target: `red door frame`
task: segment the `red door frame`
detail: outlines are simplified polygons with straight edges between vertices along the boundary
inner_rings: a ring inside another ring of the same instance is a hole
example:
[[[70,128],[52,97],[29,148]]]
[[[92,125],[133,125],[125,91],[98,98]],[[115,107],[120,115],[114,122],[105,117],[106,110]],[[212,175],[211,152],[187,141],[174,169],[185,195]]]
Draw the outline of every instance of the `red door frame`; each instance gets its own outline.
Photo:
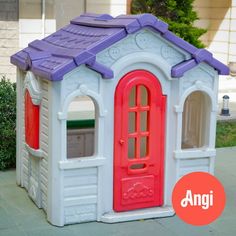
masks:
[[[125,75],[120,81],[117,86],[115,94],[114,134],[114,164],[113,207],[115,211],[124,211],[149,207],[159,206],[163,205],[164,165],[165,116],[166,98],[162,93],[161,85],[159,81],[154,75],[147,71],[143,70],[135,70]],[[147,136],[147,156],[142,158],[138,155],[137,149],[140,149],[140,144],[137,138]],[[136,116],[136,131],[133,133],[128,133],[128,112],[135,112]],[[145,132],[141,131],[139,123],[140,116],[137,114],[142,111],[147,111],[149,114],[147,121],[147,131]],[[134,159],[128,159],[128,139],[133,137],[135,137],[135,143],[136,153]],[[145,86],[148,92],[148,102],[147,106],[141,106],[140,97],[139,86]],[[133,86],[137,87],[136,98],[136,103],[135,107],[129,107],[129,95]],[[141,164],[144,168],[136,169],[130,169],[133,164]]]

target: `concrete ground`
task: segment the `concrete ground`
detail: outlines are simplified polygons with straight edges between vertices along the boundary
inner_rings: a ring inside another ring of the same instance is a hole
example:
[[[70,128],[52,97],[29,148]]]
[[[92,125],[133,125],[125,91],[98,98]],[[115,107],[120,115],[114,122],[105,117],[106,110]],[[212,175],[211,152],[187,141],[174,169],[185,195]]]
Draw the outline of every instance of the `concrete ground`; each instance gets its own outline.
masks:
[[[236,198],[236,147],[233,148],[225,148],[217,150],[216,167],[215,174],[224,186],[227,196],[227,201],[225,209],[223,213],[216,221],[209,225],[202,227],[195,227],[184,223],[176,216],[173,217],[138,221],[113,224],[98,223],[96,222],[79,224],[67,226],[61,228],[50,225],[46,220],[44,212],[38,209],[28,197],[26,191],[15,184],[15,171],[0,172],[0,236],[73,236],[77,235],[86,236],[113,236],[117,235],[134,236],[154,235],[165,236],[211,236],[236,236],[236,206],[235,202]]]

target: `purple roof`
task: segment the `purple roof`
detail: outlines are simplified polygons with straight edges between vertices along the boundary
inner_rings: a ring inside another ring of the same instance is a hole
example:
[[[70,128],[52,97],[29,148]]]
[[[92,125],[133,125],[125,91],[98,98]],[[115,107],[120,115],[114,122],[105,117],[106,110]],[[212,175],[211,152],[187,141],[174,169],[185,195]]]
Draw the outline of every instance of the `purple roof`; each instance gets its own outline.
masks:
[[[229,68],[214,58],[211,53],[204,49],[199,49],[173,34],[168,29],[168,25],[150,14],[132,15],[122,15],[115,18],[107,14],[97,15],[99,14],[84,14],[72,20],[68,26],[66,26],[42,40],[36,40],[30,43],[28,47],[17,53],[11,57],[11,62],[23,70],[30,70],[36,74],[52,81],[62,80],[64,75],[81,64],[85,64],[90,68],[100,73],[105,78],[113,78],[113,71],[109,68],[101,64],[96,61],[96,54],[118,41],[135,32],[145,27],[150,27],[160,33],[162,37],[171,42],[192,55],[192,58],[173,66],[171,73],[172,77],[181,77],[185,72],[194,67],[201,62],[205,62],[217,70],[219,74],[224,75],[229,74]]]

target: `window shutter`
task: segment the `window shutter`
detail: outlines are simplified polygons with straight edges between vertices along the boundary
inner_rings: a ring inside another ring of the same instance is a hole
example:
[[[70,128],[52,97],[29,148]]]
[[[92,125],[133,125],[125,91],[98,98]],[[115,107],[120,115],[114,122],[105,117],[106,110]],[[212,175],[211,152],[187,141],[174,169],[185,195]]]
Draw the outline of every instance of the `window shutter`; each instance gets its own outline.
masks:
[[[34,105],[32,101],[32,99],[28,90],[26,90],[25,97],[25,140],[28,145],[32,148],[37,149],[39,149],[39,109],[40,109],[39,105]]]

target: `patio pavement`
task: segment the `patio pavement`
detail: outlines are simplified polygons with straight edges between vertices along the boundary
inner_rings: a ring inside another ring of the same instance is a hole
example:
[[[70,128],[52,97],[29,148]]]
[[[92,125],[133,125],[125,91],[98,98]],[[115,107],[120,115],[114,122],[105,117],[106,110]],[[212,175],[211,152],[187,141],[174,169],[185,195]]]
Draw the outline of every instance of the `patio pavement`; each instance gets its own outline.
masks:
[[[98,223],[96,222],[79,224],[67,226],[61,228],[50,225],[46,220],[44,212],[38,209],[28,197],[26,191],[15,184],[15,171],[0,172],[0,236],[73,236],[77,235],[86,236],[119,236],[134,236],[154,235],[165,236],[209,236],[223,236],[236,236],[236,159],[236,147],[232,148],[217,149],[216,168],[215,174],[224,186],[227,196],[227,203],[224,212],[216,221],[209,225],[202,227],[195,227],[184,223],[176,216],[173,217],[139,221],[111,224]]]

